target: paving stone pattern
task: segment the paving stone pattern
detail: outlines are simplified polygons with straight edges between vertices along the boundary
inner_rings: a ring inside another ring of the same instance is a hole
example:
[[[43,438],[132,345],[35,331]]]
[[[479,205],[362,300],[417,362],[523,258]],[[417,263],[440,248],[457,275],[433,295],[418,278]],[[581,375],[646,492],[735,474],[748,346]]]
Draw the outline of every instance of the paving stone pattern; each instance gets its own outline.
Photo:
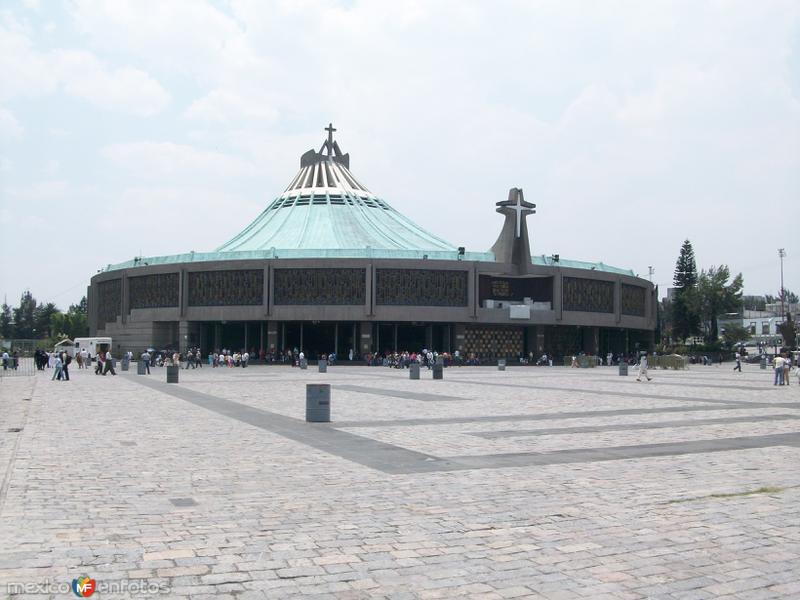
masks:
[[[687,372],[650,371],[655,381],[638,383],[613,369],[521,368],[449,368],[443,381],[434,381],[424,369],[421,381],[409,381],[407,370],[333,366],[325,374],[282,367],[181,370],[181,383],[167,385],[163,368],[148,377],[130,373],[103,377],[75,369],[69,382],[53,382],[46,373],[0,381],[0,599],[7,596],[9,584],[66,583],[85,573],[105,585],[141,580],[161,585],[167,598],[391,598],[701,599],[710,598],[799,598],[800,588],[800,386],[773,387],[768,373],[747,364],[741,375],[723,367],[697,367]],[[305,424],[305,383],[332,383],[332,423]],[[148,597],[138,593],[98,594],[99,598]],[[18,597],[75,597],[71,592]]]

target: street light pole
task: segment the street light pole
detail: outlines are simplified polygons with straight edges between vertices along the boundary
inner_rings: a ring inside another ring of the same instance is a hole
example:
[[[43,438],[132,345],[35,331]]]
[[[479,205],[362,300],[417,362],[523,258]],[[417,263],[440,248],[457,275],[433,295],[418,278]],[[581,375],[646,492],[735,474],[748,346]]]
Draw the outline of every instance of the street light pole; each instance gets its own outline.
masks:
[[[785,293],[784,289],[783,270],[783,260],[786,255],[784,247],[778,250],[780,259],[780,266],[781,286],[780,290],[781,304],[781,318],[784,318],[785,313],[784,310],[784,301]]]

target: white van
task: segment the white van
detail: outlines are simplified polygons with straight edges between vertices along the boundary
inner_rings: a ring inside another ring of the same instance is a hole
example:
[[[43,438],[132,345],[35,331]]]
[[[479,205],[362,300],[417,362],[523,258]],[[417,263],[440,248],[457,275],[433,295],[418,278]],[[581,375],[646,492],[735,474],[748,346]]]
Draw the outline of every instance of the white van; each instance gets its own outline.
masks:
[[[100,352],[104,353],[111,349],[112,343],[112,337],[87,337],[85,338],[75,338],[74,345],[72,349],[73,357],[84,349],[88,351],[90,357],[94,358]]]

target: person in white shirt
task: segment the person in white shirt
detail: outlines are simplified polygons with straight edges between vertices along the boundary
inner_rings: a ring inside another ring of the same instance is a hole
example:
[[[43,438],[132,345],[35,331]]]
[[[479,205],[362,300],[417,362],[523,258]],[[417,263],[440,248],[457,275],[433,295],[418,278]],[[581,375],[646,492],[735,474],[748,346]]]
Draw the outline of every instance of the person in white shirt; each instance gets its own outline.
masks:
[[[104,375],[110,371],[112,375],[116,375],[115,370],[113,364],[113,358],[110,350],[105,353],[105,368],[103,374]]]
[[[639,370],[639,374],[637,377],[636,381],[641,381],[642,376],[646,377],[647,381],[652,381],[648,374],[648,367],[647,354],[643,352],[640,359]]]

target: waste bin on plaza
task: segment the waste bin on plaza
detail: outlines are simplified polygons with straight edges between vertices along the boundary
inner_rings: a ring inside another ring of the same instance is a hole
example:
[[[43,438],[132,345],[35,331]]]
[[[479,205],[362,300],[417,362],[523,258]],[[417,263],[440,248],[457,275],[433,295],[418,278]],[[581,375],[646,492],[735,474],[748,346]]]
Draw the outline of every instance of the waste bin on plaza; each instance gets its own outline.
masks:
[[[319,360],[318,363],[318,369],[319,373],[326,373],[328,364],[326,360]]]
[[[432,370],[433,380],[443,380],[443,366],[440,362],[433,365]]]
[[[330,422],[330,384],[306,384],[306,422]]]
[[[499,359],[498,362],[498,370],[501,371],[505,371],[506,367],[506,359]]]
[[[419,363],[415,362],[410,364],[409,369],[409,376],[411,380],[420,380],[420,367]]]
[[[308,365],[307,361],[308,360],[304,358],[299,360],[299,365],[300,369],[305,370],[306,370]]]
[[[619,375],[622,376],[627,376],[628,374],[628,364],[623,362],[620,362],[619,367]]]
[[[179,378],[180,366],[166,366],[166,383],[179,383]]]
[[[762,358],[760,363],[760,367],[762,370],[766,370],[767,366],[767,362],[766,358]]]
[[[144,360],[140,360],[138,361],[137,362],[137,374],[139,375],[143,375],[147,374],[147,368],[146,364]]]
[[[121,361],[121,370],[124,371],[129,371],[129,367],[130,363],[129,359],[125,358],[124,357]]]

